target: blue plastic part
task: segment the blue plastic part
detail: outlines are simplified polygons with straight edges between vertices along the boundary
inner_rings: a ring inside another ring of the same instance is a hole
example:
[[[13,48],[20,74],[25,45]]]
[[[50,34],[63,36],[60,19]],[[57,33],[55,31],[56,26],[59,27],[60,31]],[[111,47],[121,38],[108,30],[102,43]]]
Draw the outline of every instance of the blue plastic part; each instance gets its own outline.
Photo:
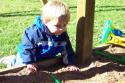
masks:
[[[112,33],[116,35],[117,36],[123,37],[124,33],[120,30],[119,29],[115,29],[111,31],[113,32]]]

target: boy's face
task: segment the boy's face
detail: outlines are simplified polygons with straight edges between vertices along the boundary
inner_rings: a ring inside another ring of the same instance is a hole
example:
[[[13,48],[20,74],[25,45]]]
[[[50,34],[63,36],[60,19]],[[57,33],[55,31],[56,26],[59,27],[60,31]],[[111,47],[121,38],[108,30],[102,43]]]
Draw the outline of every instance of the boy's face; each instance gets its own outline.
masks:
[[[56,35],[60,35],[62,33],[66,31],[67,21],[62,20],[58,19],[54,19],[52,20],[51,20],[47,23],[45,24],[48,28],[51,33]]]

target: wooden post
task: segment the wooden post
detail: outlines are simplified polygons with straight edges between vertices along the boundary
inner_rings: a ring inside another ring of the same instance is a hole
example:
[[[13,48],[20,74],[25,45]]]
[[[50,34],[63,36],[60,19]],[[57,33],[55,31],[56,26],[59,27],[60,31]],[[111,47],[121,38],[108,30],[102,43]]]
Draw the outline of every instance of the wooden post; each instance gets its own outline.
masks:
[[[47,2],[47,0],[40,0],[42,4],[43,2],[44,6]]]
[[[94,18],[94,12],[95,0],[78,0],[77,3],[77,21],[78,19],[77,27],[76,42],[76,52],[78,60],[78,63],[83,63],[87,60],[88,60],[91,55],[92,51],[93,34],[93,30]]]

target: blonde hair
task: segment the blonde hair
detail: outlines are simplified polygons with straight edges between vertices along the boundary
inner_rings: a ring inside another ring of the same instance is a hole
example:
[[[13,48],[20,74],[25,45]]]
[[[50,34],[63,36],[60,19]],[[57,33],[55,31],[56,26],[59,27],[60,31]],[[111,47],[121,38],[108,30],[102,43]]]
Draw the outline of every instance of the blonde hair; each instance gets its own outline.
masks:
[[[53,19],[60,18],[65,21],[67,21],[67,24],[70,18],[69,11],[69,10],[68,6],[64,3],[60,1],[52,0],[50,1],[48,1],[48,4],[47,2],[43,8],[42,15],[42,19],[44,23],[46,23]]]

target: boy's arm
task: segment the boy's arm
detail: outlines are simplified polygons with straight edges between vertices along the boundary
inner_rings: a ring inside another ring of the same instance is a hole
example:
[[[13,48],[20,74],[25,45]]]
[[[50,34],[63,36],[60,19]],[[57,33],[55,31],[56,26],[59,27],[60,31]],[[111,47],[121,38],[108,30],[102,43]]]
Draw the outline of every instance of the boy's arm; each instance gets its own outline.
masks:
[[[35,58],[34,54],[35,52],[34,45],[34,41],[35,41],[32,35],[34,33],[30,31],[31,30],[26,29],[24,35],[22,39],[21,45],[22,45],[20,49],[21,49],[21,52],[20,53],[23,60],[23,63],[26,64],[30,64],[35,62]]]
[[[64,64],[69,65],[75,65],[76,63],[76,58],[75,54],[71,45],[71,42],[70,41],[67,33],[65,33],[64,37],[66,40],[65,39],[66,43],[64,50],[62,51],[63,59]]]

